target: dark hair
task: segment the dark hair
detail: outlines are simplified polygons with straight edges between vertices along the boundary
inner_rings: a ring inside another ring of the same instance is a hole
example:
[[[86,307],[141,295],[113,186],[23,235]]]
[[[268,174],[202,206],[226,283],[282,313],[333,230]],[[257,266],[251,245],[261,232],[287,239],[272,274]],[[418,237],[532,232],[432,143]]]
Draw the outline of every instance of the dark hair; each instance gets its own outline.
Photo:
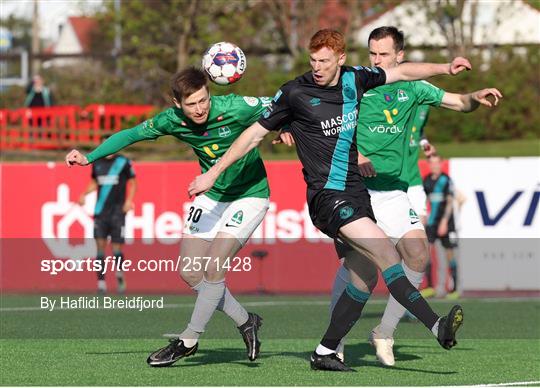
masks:
[[[196,92],[205,86],[208,91],[208,79],[205,72],[203,70],[193,67],[189,67],[176,73],[171,80],[171,88],[174,96],[178,102]]]
[[[338,31],[330,29],[323,29],[318,31],[314,34],[310,40],[309,47],[309,51],[312,52],[317,51],[324,47],[326,47],[332,50],[338,54],[342,54],[345,52],[346,46],[344,37],[342,33]]]
[[[382,26],[384,27],[379,27],[373,30],[370,34],[368,40],[368,47],[369,43],[372,39],[377,41],[389,36],[393,39],[394,45],[394,49],[398,52],[405,49],[404,35],[403,32],[399,30],[393,26]]]

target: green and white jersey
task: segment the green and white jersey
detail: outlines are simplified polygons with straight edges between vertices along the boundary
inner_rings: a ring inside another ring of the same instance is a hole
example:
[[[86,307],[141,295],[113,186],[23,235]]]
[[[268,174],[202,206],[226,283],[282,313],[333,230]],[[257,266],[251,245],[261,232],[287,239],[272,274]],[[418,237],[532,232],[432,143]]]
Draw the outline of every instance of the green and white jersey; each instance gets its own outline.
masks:
[[[419,153],[420,149],[419,147],[421,139],[424,138],[424,128],[427,122],[429,114],[429,105],[418,105],[411,124],[411,130],[409,142],[409,146],[408,165],[407,169],[408,173],[408,180],[409,186],[423,185],[423,182],[418,165]]]
[[[137,141],[153,139],[166,135],[171,135],[190,145],[198,157],[202,172],[205,172],[218,161],[245,129],[258,120],[261,114],[270,103],[271,98],[244,97],[233,94],[223,96],[211,96],[211,106],[207,122],[201,125],[194,124],[191,120],[187,119],[182,110],[176,107],[168,108],[155,116],[132,128],[118,132],[109,138],[86,157],[90,162],[115,152]],[[269,197],[269,189],[265,169],[259,151],[256,147],[221,174],[210,191],[205,194],[213,200],[224,202],[230,202],[240,198],[252,197],[265,198]]]
[[[408,167],[409,143],[411,128],[410,124],[418,106],[424,104],[435,106],[440,106],[444,91],[425,81],[415,81],[409,82],[401,81],[391,84],[383,85],[364,93],[361,103],[358,123],[357,144],[360,153],[370,159],[377,173],[376,177],[363,179],[366,185],[370,190],[384,191],[399,190],[406,191],[408,187]]]

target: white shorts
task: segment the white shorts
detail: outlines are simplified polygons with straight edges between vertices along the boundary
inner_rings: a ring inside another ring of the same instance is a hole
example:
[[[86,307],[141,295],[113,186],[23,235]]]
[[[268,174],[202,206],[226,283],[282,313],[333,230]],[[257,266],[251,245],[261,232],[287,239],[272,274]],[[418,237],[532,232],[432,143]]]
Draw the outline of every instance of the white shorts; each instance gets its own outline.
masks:
[[[416,185],[408,187],[407,195],[414,211],[416,212],[419,217],[427,217],[427,207],[426,203],[427,199],[426,194],[424,190],[423,185]]]
[[[184,226],[183,233],[189,235],[197,237],[207,241],[213,240],[219,231],[233,235],[243,246],[248,239],[262,221],[269,207],[269,198],[242,198],[232,202],[219,202],[212,199],[205,195],[200,195],[195,199],[186,215],[186,220]]]
[[[374,214],[378,225],[395,244],[408,232],[412,230],[424,230],[424,227],[418,216],[412,208],[406,193],[400,190],[388,191],[380,191],[368,190],[371,197],[371,202]]]

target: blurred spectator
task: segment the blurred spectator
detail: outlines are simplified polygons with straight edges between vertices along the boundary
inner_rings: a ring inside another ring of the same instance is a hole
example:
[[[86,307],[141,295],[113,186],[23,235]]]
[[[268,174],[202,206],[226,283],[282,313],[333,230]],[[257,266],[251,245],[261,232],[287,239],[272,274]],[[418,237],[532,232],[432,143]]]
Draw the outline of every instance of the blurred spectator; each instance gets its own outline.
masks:
[[[431,249],[435,246],[437,252],[438,262],[438,283],[435,291],[433,286],[431,262],[426,269],[426,273],[428,285],[422,292],[424,297],[435,296],[446,296],[449,298],[455,298],[459,297],[457,289],[457,262],[456,258],[457,238],[454,214],[454,200],[456,195],[451,178],[442,171],[442,160],[440,156],[432,154],[428,160],[429,163],[430,173],[424,180],[424,189],[427,195],[430,207],[430,211],[427,221],[426,232]],[[449,267],[452,280],[448,295],[446,287],[448,268]],[[442,248],[435,245],[438,239]]]
[[[49,107],[53,105],[53,97],[51,92],[49,88],[45,84],[43,78],[37,73],[33,78],[32,82],[28,85],[27,90],[27,95],[24,104],[25,107]]]
[[[110,238],[115,263],[115,268],[120,269],[123,258],[122,247],[124,243],[124,229],[126,213],[133,208],[133,201],[136,190],[136,183],[135,174],[129,159],[116,153],[92,163],[92,171],[91,180],[85,191],[80,195],[79,204],[84,205],[87,194],[96,190],[98,191],[94,215],[94,237],[96,241],[97,249],[96,261],[100,262],[103,269],[106,265],[106,258],[105,254],[108,238]],[[98,293],[102,294],[106,293],[105,271],[97,271],[98,283]],[[124,293],[126,286],[123,271],[119,269],[116,273],[118,293]]]

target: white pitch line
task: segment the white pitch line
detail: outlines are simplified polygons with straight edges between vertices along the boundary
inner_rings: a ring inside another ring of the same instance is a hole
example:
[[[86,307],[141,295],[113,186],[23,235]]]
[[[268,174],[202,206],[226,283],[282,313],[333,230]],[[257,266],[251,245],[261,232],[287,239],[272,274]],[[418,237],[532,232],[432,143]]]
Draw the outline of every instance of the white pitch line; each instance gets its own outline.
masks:
[[[531,381],[527,382],[518,382],[502,383],[492,384],[488,384],[474,385],[478,387],[481,386],[489,387],[508,386],[515,386],[532,385],[536,384],[536,385],[540,384],[540,381]]]

